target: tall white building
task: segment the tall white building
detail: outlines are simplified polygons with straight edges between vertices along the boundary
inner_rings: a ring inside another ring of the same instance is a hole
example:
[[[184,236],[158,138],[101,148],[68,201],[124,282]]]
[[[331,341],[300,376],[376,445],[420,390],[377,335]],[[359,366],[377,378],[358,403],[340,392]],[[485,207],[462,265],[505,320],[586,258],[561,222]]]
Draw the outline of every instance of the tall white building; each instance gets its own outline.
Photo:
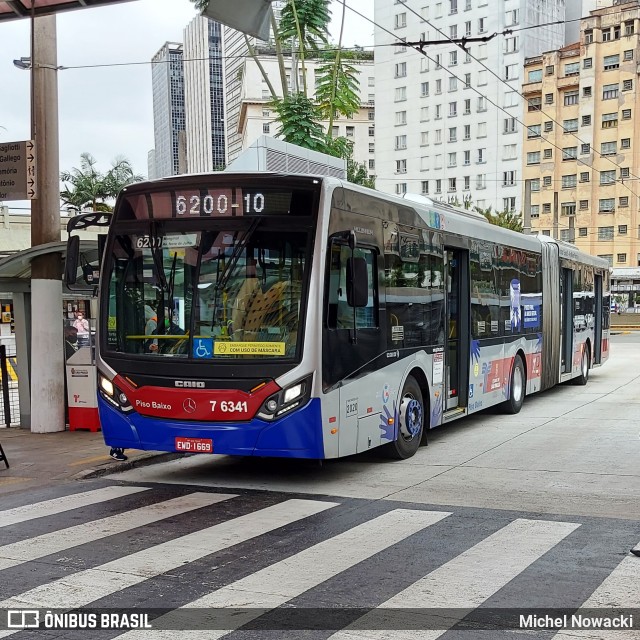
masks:
[[[478,206],[521,211],[521,160],[523,99],[520,95],[524,58],[564,45],[564,26],[559,25],[528,29],[532,26],[565,19],[565,0],[439,0],[427,3],[423,0],[375,0],[375,56],[376,114],[375,158],[378,189],[391,193],[421,193],[437,199],[462,202],[470,197]],[[513,34],[495,36],[486,43],[471,43],[467,54],[447,38],[482,37],[513,28]],[[424,47],[429,59],[411,48],[388,46],[400,41],[442,40],[446,43]]]
[[[186,144],[186,171],[191,173],[221,170],[226,164],[225,141],[224,96],[222,45],[222,28],[219,22],[198,16],[184,29],[184,77]]]
[[[247,58],[238,70],[239,84],[239,118],[236,130],[240,150],[246,149],[258,138],[263,135],[275,136],[280,126],[275,120],[276,114],[270,106],[271,94],[255,61],[251,58]],[[343,136],[353,142],[353,159],[366,166],[370,175],[375,175],[374,152],[374,68],[373,61],[363,60],[350,60],[349,62],[359,73],[361,108],[351,119],[341,116],[333,121],[333,137]],[[278,95],[282,95],[282,85],[276,56],[261,53],[258,58]],[[326,65],[326,61],[306,60],[307,87],[312,96],[315,85],[316,72],[319,67]],[[291,58],[285,58],[286,74],[289,85],[291,85]],[[298,66],[299,82],[302,83],[302,72]],[[329,125],[329,121],[322,122],[326,130]]]
[[[183,70],[182,66],[183,52],[182,44],[166,42],[152,59],[152,86],[153,96],[154,142],[153,167],[149,165],[149,175],[156,178],[174,175],[184,172],[183,156],[185,121]]]

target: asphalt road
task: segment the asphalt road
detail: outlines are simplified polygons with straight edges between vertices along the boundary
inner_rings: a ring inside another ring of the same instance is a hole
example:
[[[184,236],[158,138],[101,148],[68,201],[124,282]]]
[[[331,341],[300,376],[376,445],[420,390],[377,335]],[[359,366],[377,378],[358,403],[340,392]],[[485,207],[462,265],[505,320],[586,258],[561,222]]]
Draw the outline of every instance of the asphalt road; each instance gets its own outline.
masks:
[[[39,631],[37,637],[158,639],[231,637],[246,639],[411,639],[604,638],[640,638],[640,559],[628,553],[640,540],[640,365],[640,334],[613,336],[613,356],[604,367],[594,370],[587,387],[564,386],[527,399],[518,417],[487,412],[431,433],[430,444],[407,462],[383,462],[370,455],[318,465],[301,462],[234,460],[218,456],[197,456],[117,474],[104,479],[70,483],[3,497],[0,507],[0,637],[34,638],[32,631],[1,630],[3,608],[51,610],[90,607],[100,612],[137,607],[150,611],[154,631]],[[612,607],[635,614],[635,631],[518,629],[519,614],[525,609],[558,616],[565,610],[612,615]]]

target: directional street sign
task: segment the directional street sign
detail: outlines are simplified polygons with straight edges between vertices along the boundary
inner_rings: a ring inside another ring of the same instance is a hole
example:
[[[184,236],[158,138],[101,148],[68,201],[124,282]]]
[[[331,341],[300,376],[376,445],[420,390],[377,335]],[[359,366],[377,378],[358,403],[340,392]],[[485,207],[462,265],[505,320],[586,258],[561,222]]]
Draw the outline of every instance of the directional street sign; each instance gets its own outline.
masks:
[[[36,150],[32,140],[16,142],[0,143],[0,201],[33,199],[37,197],[36,188]]]

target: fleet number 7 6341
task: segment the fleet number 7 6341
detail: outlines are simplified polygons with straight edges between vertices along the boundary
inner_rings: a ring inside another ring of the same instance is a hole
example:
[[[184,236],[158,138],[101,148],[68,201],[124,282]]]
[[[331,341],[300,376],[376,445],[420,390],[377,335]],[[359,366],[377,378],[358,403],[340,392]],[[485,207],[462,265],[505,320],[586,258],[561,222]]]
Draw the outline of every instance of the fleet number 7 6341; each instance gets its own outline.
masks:
[[[248,407],[246,401],[239,401],[235,402],[231,401],[220,401],[210,400],[209,403],[210,403],[212,412],[216,410],[217,406],[221,412],[248,412]]]

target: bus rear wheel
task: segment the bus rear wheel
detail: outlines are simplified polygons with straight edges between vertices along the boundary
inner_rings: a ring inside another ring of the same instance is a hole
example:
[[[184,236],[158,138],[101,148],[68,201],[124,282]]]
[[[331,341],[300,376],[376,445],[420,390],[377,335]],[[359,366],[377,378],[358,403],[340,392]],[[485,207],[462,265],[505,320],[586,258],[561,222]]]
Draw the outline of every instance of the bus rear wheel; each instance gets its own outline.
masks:
[[[423,398],[419,384],[413,376],[408,376],[405,382],[401,396],[398,414],[397,436],[395,441],[385,445],[384,451],[387,457],[398,460],[410,458],[415,454],[419,447],[423,436],[425,416]]]
[[[510,393],[510,397],[503,405],[505,412],[509,414],[515,414],[519,413],[523,405],[526,389],[526,376],[524,364],[520,355],[516,355],[514,359],[511,375],[510,385],[509,389]]]
[[[589,373],[590,351],[588,344],[585,344],[582,353],[580,373],[578,377],[573,379],[573,384],[580,386],[586,385],[589,377]]]

